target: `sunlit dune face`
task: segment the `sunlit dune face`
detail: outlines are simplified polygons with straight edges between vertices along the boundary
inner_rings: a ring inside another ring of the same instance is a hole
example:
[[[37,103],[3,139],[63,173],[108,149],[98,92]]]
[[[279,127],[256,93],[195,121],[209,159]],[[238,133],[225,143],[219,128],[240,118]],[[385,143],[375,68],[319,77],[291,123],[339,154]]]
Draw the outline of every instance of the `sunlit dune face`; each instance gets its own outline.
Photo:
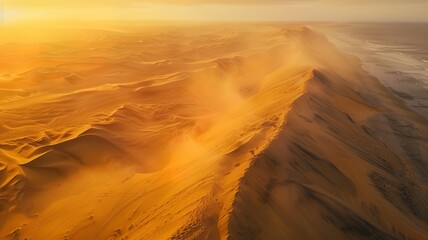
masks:
[[[56,29],[55,33],[61,36],[46,40],[49,30],[41,31],[39,39],[28,42],[9,43],[1,46],[0,73],[0,143],[1,169],[2,196],[6,195],[9,200],[0,211],[1,218],[7,217],[7,222],[0,230],[1,238],[12,232],[24,221],[26,226],[17,232],[23,236],[58,239],[73,235],[77,239],[107,239],[119,228],[118,234],[134,235],[135,239],[166,239],[185,234],[210,235],[199,231],[214,226],[209,219],[222,215],[226,219],[237,188],[237,182],[249,164],[248,159],[261,151],[278,131],[292,102],[304,93],[304,83],[312,77],[313,73],[310,67],[299,61],[304,59],[303,52],[292,50],[299,41],[299,35],[310,30],[302,27],[286,29],[272,26],[206,25],[202,26],[157,27],[149,30],[143,26],[134,29],[123,26],[122,31],[96,30]],[[225,181],[223,197],[213,186]],[[197,232],[187,232],[188,226],[196,225]],[[92,222],[90,228],[84,228],[86,219]],[[219,199],[225,202],[224,209],[220,207]],[[24,201],[14,196],[26,196]],[[227,236],[225,228],[220,235]],[[218,223],[226,228],[228,223]]]
[[[342,53],[323,36],[307,27],[282,24],[177,24],[173,26],[123,23],[111,23],[110,28],[93,29],[24,26],[1,29],[9,39],[1,38],[0,52],[0,239],[146,239],[155,240],[220,239],[314,239],[365,239],[370,232],[383,239],[397,238],[424,239],[428,234],[417,214],[424,211],[427,193],[423,183],[427,176],[418,163],[401,159],[394,133],[401,130],[413,139],[421,139],[428,134],[428,126],[421,121],[406,125],[403,119],[393,120],[393,111],[382,109],[390,105],[403,116],[418,119],[363,69],[357,58]],[[406,141],[403,146],[414,156],[423,155],[424,144],[413,150]],[[416,196],[410,201],[402,201],[402,196]],[[414,179],[416,172],[422,180]],[[387,140],[394,144],[388,148]]]
[[[294,239],[424,239],[428,236],[426,203],[428,175],[423,158],[427,148],[428,126],[363,69],[358,58],[340,52],[324,35],[305,26],[281,23],[259,23],[263,21],[318,20],[362,20],[389,20],[397,16],[404,19],[426,19],[421,0],[401,5],[398,0],[386,8],[386,0],[364,1],[361,6],[350,0],[334,6],[335,0],[302,1],[188,0],[139,1],[135,0],[11,0],[4,3],[0,28],[0,239],[75,239],[79,240],[112,239],[186,240],[191,239]]]

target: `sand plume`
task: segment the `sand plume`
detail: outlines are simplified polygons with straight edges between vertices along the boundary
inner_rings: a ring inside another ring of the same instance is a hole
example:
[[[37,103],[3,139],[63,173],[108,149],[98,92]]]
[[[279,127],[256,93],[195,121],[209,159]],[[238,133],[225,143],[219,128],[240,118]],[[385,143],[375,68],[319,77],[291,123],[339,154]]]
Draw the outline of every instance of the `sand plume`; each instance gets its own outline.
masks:
[[[428,233],[426,199],[427,169],[426,165],[428,128],[426,122],[411,111],[361,68],[357,58],[340,53],[325,37],[306,27],[274,25],[232,25],[182,26],[143,29],[131,28],[126,31],[94,31],[83,40],[65,39],[0,46],[1,51],[12,58],[26,55],[10,48],[31,49],[30,57],[39,60],[7,65],[9,70],[0,70],[0,190],[1,215],[0,236],[6,239],[311,239],[425,239]]]

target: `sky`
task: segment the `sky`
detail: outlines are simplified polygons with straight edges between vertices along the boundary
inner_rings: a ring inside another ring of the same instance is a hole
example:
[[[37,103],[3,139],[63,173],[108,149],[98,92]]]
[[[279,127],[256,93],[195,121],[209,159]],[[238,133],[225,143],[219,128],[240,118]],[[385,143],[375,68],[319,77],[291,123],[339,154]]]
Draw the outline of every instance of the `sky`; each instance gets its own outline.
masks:
[[[189,20],[222,21],[367,21],[428,22],[428,0],[2,0],[1,20],[5,23],[24,21],[45,20],[131,20],[164,21]]]

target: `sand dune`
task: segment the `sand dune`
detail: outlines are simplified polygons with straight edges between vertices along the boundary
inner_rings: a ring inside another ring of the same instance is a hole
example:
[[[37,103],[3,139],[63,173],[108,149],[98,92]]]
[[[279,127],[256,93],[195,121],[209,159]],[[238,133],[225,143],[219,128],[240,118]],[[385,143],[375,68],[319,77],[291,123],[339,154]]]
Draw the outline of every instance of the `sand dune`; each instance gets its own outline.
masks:
[[[86,38],[80,40],[67,36],[30,42],[3,43],[0,47],[0,54],[12,59],[0,72],[0,235],[4,239],[305,239],[428,239],[428,225],[427,188],[428,124],[387,91],[377,80],[361,69],[358,59],[340,52],[321,35],[304,26],[217,25],[213,26],[180,26],[143,29],[133,28],[126,31],[97,31],[81,30]]]

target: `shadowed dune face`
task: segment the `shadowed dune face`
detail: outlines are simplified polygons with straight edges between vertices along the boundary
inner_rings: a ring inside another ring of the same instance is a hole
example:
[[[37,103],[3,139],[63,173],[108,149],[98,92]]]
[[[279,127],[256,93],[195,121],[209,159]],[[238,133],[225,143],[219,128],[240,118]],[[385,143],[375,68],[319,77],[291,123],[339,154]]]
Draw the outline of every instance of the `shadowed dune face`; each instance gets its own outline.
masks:
[[[357,60],[339,52],[323,37],[305,27],[283,26],[230,26],[183,26],[148,29],[129,28],[122,32],[81,30],[85,40],[61,39],[27,42],[3,43],[0,47],[1,63],[8,67],[0,69],[0,236],[7,239],[332,239],[423,239],[427,236],[426,181],[426,148],[427,124],[405,108],[403,104],[389,95],[376,81],[361,69]]]

